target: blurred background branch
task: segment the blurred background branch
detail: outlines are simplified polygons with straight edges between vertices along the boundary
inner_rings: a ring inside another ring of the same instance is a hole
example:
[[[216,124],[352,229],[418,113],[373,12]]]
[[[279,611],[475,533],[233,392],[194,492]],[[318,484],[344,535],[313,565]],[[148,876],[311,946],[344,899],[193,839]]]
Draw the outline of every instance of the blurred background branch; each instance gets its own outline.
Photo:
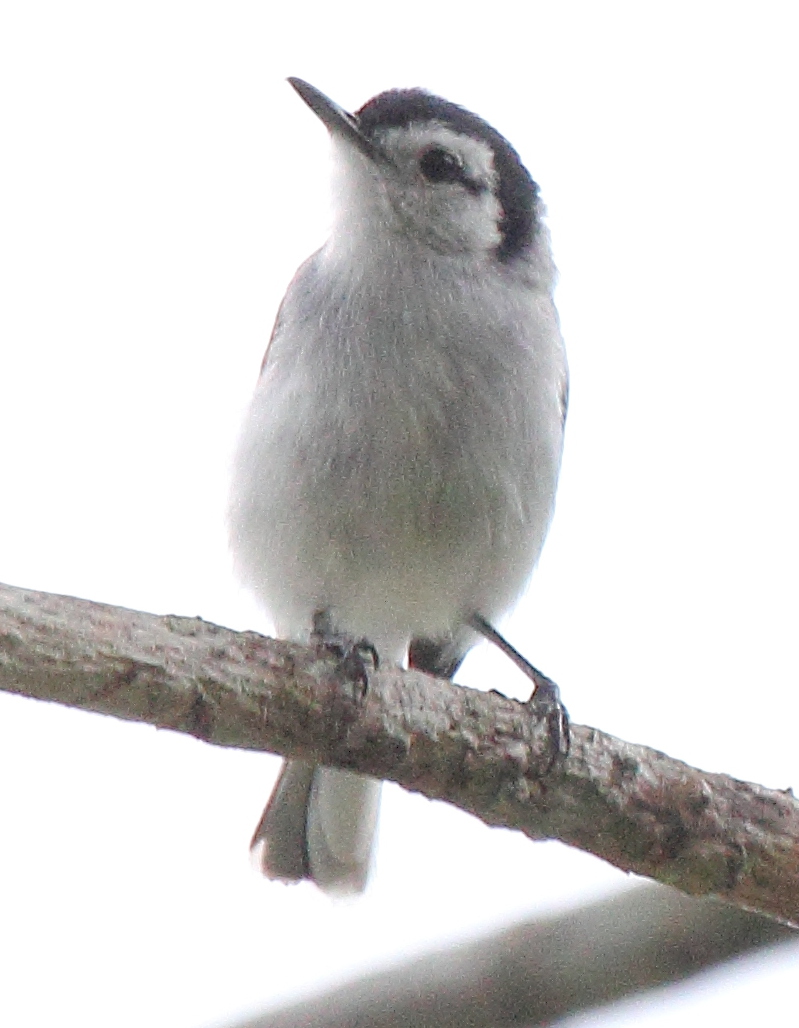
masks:
[[[689,899],[672,889],[648,886],[550,918],[517,924],[476,941],[461,943],[393,966],[304,1001],[230,1026],[234,1028],[459,1028],[503,1028],[548,1025],[563,1018],[656,987],[679,982],[717,964],[756,949],[799,938],[796,931],[771,920],[714,901]]]

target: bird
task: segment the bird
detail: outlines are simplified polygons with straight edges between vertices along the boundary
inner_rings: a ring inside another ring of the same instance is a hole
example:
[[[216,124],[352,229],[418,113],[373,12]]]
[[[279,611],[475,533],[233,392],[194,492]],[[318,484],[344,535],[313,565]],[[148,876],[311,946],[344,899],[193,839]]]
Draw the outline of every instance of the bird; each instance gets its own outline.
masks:
[[[280,306],[234,457],[227,525],[235,572],[272,621],[278,636],[298,642],[325,639],[367,640],[380,660],[452,678],[472,645],[516,604],[537,563],[553,513],[568,400],[568,369],[553,294],[556,276],[540,190],[511,144],[489,123],[467,109],[420,88],[389,89],[350,114],[308,82],[291,77],[287,81],[328,130],[332,154],[332,224],[326,243],[299,267]],[[309,879],[330,895],[363,892],[373,861],[381,782],[355,773],[292,759],[286,761],[252,841],[253,854],[266,877],[287,882]]]

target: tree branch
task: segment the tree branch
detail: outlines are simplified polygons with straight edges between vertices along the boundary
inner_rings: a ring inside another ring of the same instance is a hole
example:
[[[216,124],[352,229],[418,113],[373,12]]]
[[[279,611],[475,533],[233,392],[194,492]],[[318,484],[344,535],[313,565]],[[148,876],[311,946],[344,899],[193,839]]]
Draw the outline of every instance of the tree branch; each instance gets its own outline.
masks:
[[[796,932],[773,921],[713,901],[691,901],[674,890],[648,886],[546,919],[512,925],[481,939],[441,949],[364,976],[309,999],[234,1024],[231,1028],[442,1028],[502,1028],[550,1025],[564,1018],[663,985],[679,982],[733,957],[797,937]]]
[[[672,885],[692,895],[711,895],[799,926],[799,805],[790,791],[774,791],[717,774],[703,773],[658,752],[619,740],[591,728],[573,725],[569,758],[550,776],[538,777],[549,761],[547,729],[530,707],[495,694],[471,690],[415,672],[387,669],[369,673],[366,691],[332,655],[248,633],[238,633],[196,619],[146,614],[76,599],[0,586],[0,689],[179,731],[215,744],[276,752],[375,775],[463,808],[489,824],[515,828],[534,838],[554,838],[592,853],[619,867]]]

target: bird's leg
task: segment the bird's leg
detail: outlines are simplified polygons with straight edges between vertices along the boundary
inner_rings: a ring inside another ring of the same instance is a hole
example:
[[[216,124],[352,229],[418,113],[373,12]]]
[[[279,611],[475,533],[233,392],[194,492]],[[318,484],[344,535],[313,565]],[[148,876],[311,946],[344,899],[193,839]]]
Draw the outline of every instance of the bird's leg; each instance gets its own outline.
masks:
[[[551,760],[544,773],[549,773],[559,761],[563,760],[568,754],[570,746],[570,734],[568,714],[561,700],[557,684],[535,667],[517,650],[480,614],[474,613],[468,620],[469,626],[499,648],[534,684],[534,690],[526,705],[536,710],[537,715],[545,720],[551,744]]]

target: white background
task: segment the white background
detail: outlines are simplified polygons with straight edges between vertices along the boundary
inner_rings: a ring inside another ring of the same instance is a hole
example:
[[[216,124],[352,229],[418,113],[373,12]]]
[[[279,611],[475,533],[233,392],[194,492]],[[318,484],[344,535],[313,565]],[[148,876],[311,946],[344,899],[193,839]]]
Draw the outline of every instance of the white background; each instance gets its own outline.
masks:
[[[423,85],[479,112],[510,138],[543,188],[561,276],[558,298],[574,379],[556,522],[529,595],[506,627],[511,638],[560,684],[573,718],[712,769],[782,788],[797,783],[797,374],[797,42],[792,3],[374,3],[137,2],[6,0],[0,21],[0,580],[153,611],[195,615],[236,627],[269,628],[230,576],[223,525],[228,457],[283,291],[297,264],[325,237],[326,133],[282,79],[299,74],[351,109],[386,87]],[[276,758],[217,749],[155,730],[0,695],[0,1023],[11,1026],[205,1028],[514,917],[561,908],[629,885],[630,879],[586,855],[484,826],[456,811],[388,787],[374,882],[363,900],[335,905],[310,888],[268,884],[250,869],[246,846],[277,769]],[[580,1020],[589,1025],[750,1025],[755,1018],[783,1021],[794,1000],[798,949],[739,963],[666,995]],[[464,682],[524,690],[500,657],[481,650],[466,664]]]

